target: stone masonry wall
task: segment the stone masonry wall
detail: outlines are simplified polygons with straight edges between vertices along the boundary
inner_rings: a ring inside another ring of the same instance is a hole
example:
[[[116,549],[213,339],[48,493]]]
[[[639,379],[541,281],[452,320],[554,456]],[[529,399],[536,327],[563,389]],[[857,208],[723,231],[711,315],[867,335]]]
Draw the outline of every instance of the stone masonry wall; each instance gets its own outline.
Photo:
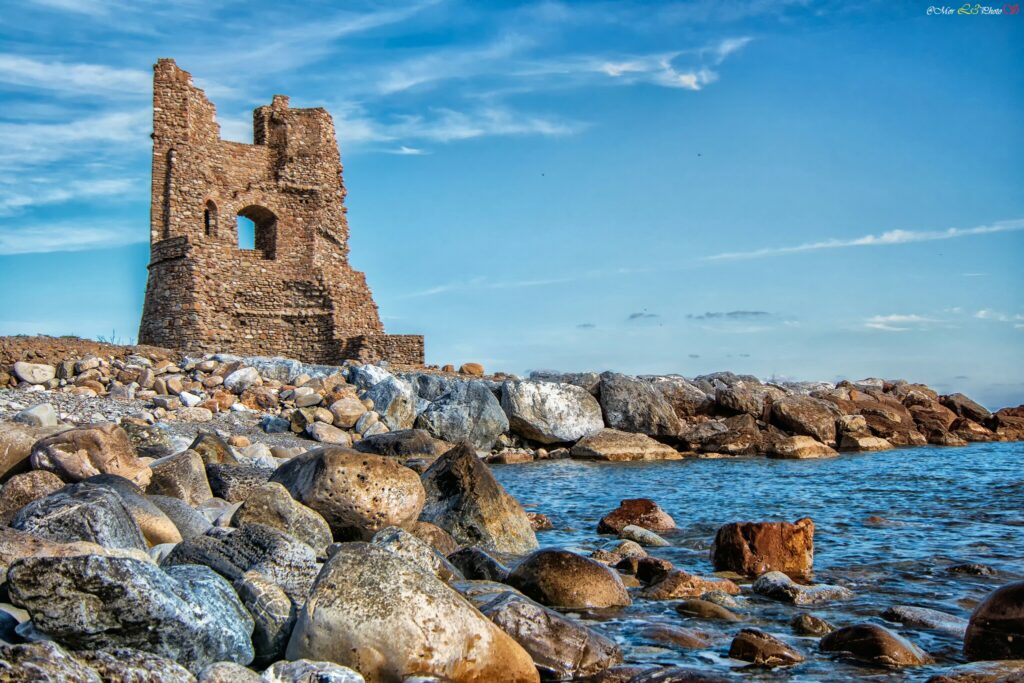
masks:
[[[160,59],[154,67],[154,115],[151,220],[151,259],[139,342],[194,352],[226,351],[258,355],[282,355],[313,363],[336,363],[349,358],[367,361],[385,359],[402,364],[423,364],[423,337],[386,335],[365,277],[348,264],[348,230],[342,169],[332,118],[324,109],[292,109],[283,95],[254,111],[254,145],[221,140],[213,103],[171,59]],[[256,226],[255,249],[239,249],[236,216],[248,217]]]

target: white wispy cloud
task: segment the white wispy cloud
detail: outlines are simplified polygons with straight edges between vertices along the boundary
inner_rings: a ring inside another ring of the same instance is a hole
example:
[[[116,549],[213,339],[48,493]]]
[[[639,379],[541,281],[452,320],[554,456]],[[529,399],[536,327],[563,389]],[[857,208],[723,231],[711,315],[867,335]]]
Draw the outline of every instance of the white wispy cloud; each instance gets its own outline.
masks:
[[[119,68],[99,64],[46,61],[10,54],[0,54],[0,83],[67,94],[95,96],[99,93],[122,93],[136,95],[146,95],[150,88],[151,74],[145,71]]]
[[[9,255],[67,251],[78,251],[113,247],[148,241],[148,231],[139,229],[138,225],[93,225],[80,221],[59,223],[22,225],[6,223],[0,230],[0,255]]]
[[[916,314],[892,314],[888,315],[877,315],[867,318],[863,323],[866,328],[877,330],[895,332],[902,332],[909,331],[924,325],[929,325],[939,322],[938,320]]]
[[[142,184],[130,178],[109,178],[105,179],[75,180],[65,183],[48,183],[40,188],[38,183],[27,185],[11,190],[5,187],[0,187],[0,215],[9,215],[33,206],[62,203],[77,199],[86,199],[126,194],[134,189],[141,189]]]
[[[1024,219],[1016,219],[968,228],[949,228],[945,230],[923,231],[894,230],[878,234],[872,234],[850,239],[842,239],[836,238],[792,246],[770,247],[750,251],[736,252],[727,252],[705,257],[704,260],[711,261],[750,259],[781,255],[843,248],[884,246],[933,241],[1024,230]]]
[[[48,123],[20,122],[0,122],[0,168],[8,172],[23,167],[64,158],[82,151],[83,147],[92,148],[98,145],[110,146],[110,152],[117,153],[125,147],[143,147],[148,146],[151,114],[147,108],[129,111],[115,111],[64,122]]]
[[[429,151],[404,145],[402,145],[397,148],[387,150],[387,153],[402,156],[417,156],[426,155],[430,153]]]
[[[974,317],[981,320],[1000,322],[1019,322],[1024,321],[1024,315],[1020,314],[1009,314],[989,309],[980,309],[974,315]]]

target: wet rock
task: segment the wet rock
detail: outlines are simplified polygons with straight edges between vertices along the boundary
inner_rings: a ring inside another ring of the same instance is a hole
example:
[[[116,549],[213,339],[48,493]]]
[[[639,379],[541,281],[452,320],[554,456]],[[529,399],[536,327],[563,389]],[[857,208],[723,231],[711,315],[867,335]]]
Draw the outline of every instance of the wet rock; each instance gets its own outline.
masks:
[[[563,608],[595,608],[625,606],[632,604],[629,596],[617,573],[600,563],[569,551],[557,549],[542,549],[531,554],[512,570],[508,578],[508,583],[529,597],[547,606]]]
[[[208,480],[204,461],[198,453],[192,450],[187,450],[180,453],[157,460],[151,464],[152,479],[146,490],[149,494],[162,495],[180,499],[192,506],[199,506],[214,496]]]
[[[211,523],[205,516],[180,499],[167,496],[151,495],[146,498],[162,511],[173,523],[184,540],[203,535],[211,528]]]
[[[923,665],[933,661],[926,653],[915,645],[901,636],[879,625],[866,623],[841,628],[823,637],[818,645],[823,652],[838,652],[865,663],[893,668]]]
[[[601,374],[599,390],[600,403],[604,417],[604,423],[610,428],[618,431],[645,434],[649,436],[674,436],[679,432],[680,422],[672,406],[663,393],[655,389],[650,383],[638,378],[610,372]]]
[[[828,634],[835,630],[834,626],[825,620],[810,614],[801,614],[791,620],[790,624],[795,634],[803,636],[811,636],[820,637]]]
[[[204,465],[211,465],[228,464],[232,465],[241,464],[230,445],[218,435],[211,432],[200,432],[188,449],[200,455]]]
[[[137,457],[126,432],[116,424],[104,423],[70,429],[42,439],[34,445],[31,457],[32,467],[52,471],[66,481],[79,481],[94,475],[106,473],[119,475],[144,488],[149,484],[151,472],[146,463]]]
[[[533,682],[539,679],[530,656],[510,637],[473,608],[465,600],[430,573],[408,563],[383,548],[365,544],[347,544],[326,563],[300,615],[287,649],[288,660],[304,658],[335,662],[356,669],[371,681],[399,681],[410,672],[446,677],[454,681],[488,681]]]
[[[674,648],[693,650],[707,649],[713,643],[709,634],[691,629],[672,626],[661,624],[645,627],[638,635],[645,640]]]
[[[147,543],[152,546],[164,543],[177,543],[182,540],[182,536],[173,522],[162,510],[144,496],[141,490],[131,481],[115,475],[104,474],[87,478],[83,483],[105,487],[113,491],[120,497],[126,508],[140,528]]]
[[[772,599],[799,605],[815,604],[837,600],[849,599],[853,597],[853,592],[842,586],[822,584],[813,585],[809,586],[798,584],[785,574],[778,571],[771,571],[762,575],[753,583],[752,588],[754,592]]]
[[[953,565],[946,568],[947,572],[979,576],[992,576],[997,573],[995,569],[987,565],[976,563],[964,563]]]
[[[450,554],[447,559],[460,570],[466,579],[491,581],[504,583],[507,579],[510,571],[505,565],[482,549],[475,546],[470,546],[458,550]]]
[[[331,662],[315,661],[304,659],[293,661],[281,661],[274,664],[265,671],[261,679],[261,683],[364,683],[364,678],[357,672],[349,668]]]
[[[19,510],[30,503],[63,488],[64,482],[53,473],[39,470],[34,470],[12,476],[0,489],[0,525],[8,525]]]
[[[27,644],[0,644],[0,679],[7,683],[103,683],[98,673],[81,662],[55,643],[48,641],[41,641]]]
[[[652,531],[635,525],[626,525],[620,533],[620,538],[633,541],[643,546],[650,547],[667,547],[671,545],[668,541]]]
[[[675,568],[670,561],[661,558],[649,557],[637,558],[635,572],[634,573],[637,579],[643,583],[651,584],[659,582]]]
[[[936,610],[914,606],[897,605],[886,609],[881,616],[888,621],[902,624],[905,626],[918,627],[942,631],[961,638],[965,635],[968,620]]]
[[[76,649],[134,648],[167,657],[195,672],[213,661],[251,662],[253,655],[250,637],[254,624],[229,584],[205,567],[173,567],[163,571],[151,564],[135,560],[94,556],[57,558],[28,558],[14,562],[8,574],[12,603],[28,610],[36,630]]]
[[[778,638],[761,630],[752,628],[743,628],[734,638],[730,645],[729,654],[730,658],[748,662],[760,666],[768,667],[787,666],[799,663],[806,659],[802,654]]]
[[[206,470],[209,483],[214,496],[232,502],[243,502],[257,490],[268,482],[276,470],[272,468],[251,465],[225,464],[208,464]]]
[[[434,401],[416,418],[416,426],[429,432],[432,436],[451,442],[468,441],[478,448],[488,450],[493,446],[498,437],[509,429],[509,421],[499,402],[485,383],[478,381],[454,383],[450,391]]]
[[[628,683],[730,683],[731,679],[715,674],[695,669],[683,667],[668,667],[642,673],[630,679]]]
[[[769,457],[781,459],[809,459],[831,457],[838,455],[835,450],[809,436],[801,436],[797,435],[771,441],[767,451]]]
[[[665,532],[675,530],[676,524],[672,517],[657,505],[654,500],[643,499],[626,499],[621,501],[619,507],[604,516],[600,521],[597,528],[597,533],[605,533],[618,534],[628,525],[635,525],[656,532]]]
[[[597,433],[604,427],[601,406],[593,396],[583,388],[569,384],[541,382],[505,381],[502,386],[501,406],[507,415],[511,431],[529,440],[545,444],[572,442]]]
[[[968,660],[1024,659],[1024,596],[1024,580],[1006,585],[989,594],[975,609],[970,618],[964,641],[964,652]]]
[[[523,508],[497,481],[486,465],[482,463],[468,444],[463,443],[444,454],[421,476],[426,494],[426,501],[420,518],[446,529],[459,543],[466,545],[478,545],[486,550],[515,553],[529,552],[537,547],[536,537]]]
[[[254,629],[252,635],[252,643],[255,653],[253,662],[254,666],[265,666],[277,660],[282,659],[297,618],[296,604],[281,587],[257,571],[247,571],[234,581],[233,586],[241,602],[254,620]]]
[[[423,429],[407,429],[378,434],[366,437],[355,443],[354,447],[357,451],[385,456],[405,457],[424,456],[437,456],[450,449],[452,444],[432,437],[429,432]]]
[[[646,588],[642,594],[645,598],[653,600],[663,600],[687,598],[696,598],[710,591],[722,591],[731,595],[736,595],[740,593],[739,587],[729,579],[715,578],[709,578],[693,575],[678,569],[670,572],[662,579]]]
[[[188,670],[170,659],[136,649],[126,648],[116,648],[109,650],[81,650],[74,652],[74,658],[96,672],[103,681],[150,683],[195,683],[196,679]]]
[[[446,557],[459,549],[459,545],[448,532],[434,524],[422,521],[416,521],[409,527],[409,531],[418,538],[426,542],[439,552]]]
[[[798,577],[808,575],[813,568],[814,534],[814,522],[809,518],[802,518],[794,523],[782,522],[735,522],[720,527],[711,550],[711,558],[716,571],[731,571],[748,576],[757,576],[769,571],[781,572]]]
[[[67,486],[45,497],[28,504],[18,512],[11,523],[13,528],[47,539],[60,542],[87,541],[108,548],[146,550],[147,546],[141,530],[120,496],[110,489],[85,483],[80,483]]]
[[[983,661],[952,667],[944,672],[933,676],[927,679],[926,683],[1021,683],[1024,679],[1024,660],[1006,660],[1002,661]]]
[[[530,522],[531,528],[535,531],[539,531],[550,530],[554,528],[552,521],[545,514],[536,512],[528,512],[526,513]]]
[[[582,438],[573,446],[570,452],[573,458],[616,462],[640,460],[670,460],[681,459],[683,455],[671,447],[661,443],[641,433],[631,433],[605,428],[593,435]]]
[[[716,589],[705,593],[700,596],[700,599],[720,605],[729,609],[742,609],[739,601],[726,591]]]
[[[431,546],[405,530],[394,527],[389,527],[378,532],[373,536],[371,543],[387,550],[404,560],[434,574],[439,579],[446,582],[464,579],[462,572]]]
[[[622,652],[615,642],[596,631],[539,604],[513,591],[507,591],[481,607],[480,611],[524,648],[544,677],[562,680],[596,673],[622,661]]]
[[[323,447],[298,456],[278,468],[270,480],[284,485],[295,499],[319,513],[328,523],[336,539],[367,539],[381,529],[391,526],[409,527],[417,518],[424,505],[424,488],[415,472],[385,457],[366,454],[338,447]]]
[[[809,396],[797,395],[787,395],[772,402],[771,409],[771,418],[773,423],[784,430],[799,435],[805,435],[825,444],[836,444],[836,422],[842,413],[835,405],[827,401]]]
[[[321,557],[333,540],[330,527],[324,518],[318,513],[294,499],[283,485],[276,482],[270,482],[250,492],[232,518],[232,526],[238,527],[250,523],[261,524],[275,528],[288,534],[312,547]]]

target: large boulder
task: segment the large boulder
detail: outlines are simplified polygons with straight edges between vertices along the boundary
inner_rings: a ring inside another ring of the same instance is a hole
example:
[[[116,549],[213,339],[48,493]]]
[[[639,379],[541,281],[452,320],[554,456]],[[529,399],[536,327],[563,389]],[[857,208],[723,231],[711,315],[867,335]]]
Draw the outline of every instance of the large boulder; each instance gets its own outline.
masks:
[[[51,365],[18,361],[13,364],[12,369],[13,374],[19,381],[37,385],[45,384],[56,377],[56,368]]]
[[[838,652],[858,661],[874,665],[895,668],[927,664],[933,662],[929,655],[906,639],[890,630],[877,624],[865,623],[841,628],[823,637],[818,645],[823,652]]]
[[[424,506],[424,488],[415,472],[386,457],[371,455],[339,447],[323,447],[297,456],[278,468],[270,480],[283,485],[295,499],[317,512],[327,521],[337,539],[369,539],[374,533],[388,526],[405,527],[415,522]]]
[[[30,457],[34,444],[40,439],[50,435],[56,430],[52,428],[39,428],[13,422],[1,422],[0,427],[0,477],[7,476],[30,469]]]
[[[147,551],[136,549],[128,549],[106,548],[87,541],[77,541],[68,543],[53,541],[7,527],[0,527],[0,584],[6,581],[8,568],[17,560],[29,557],[66,557],[84,555],[92,555],[131,558],[152,564],[152,560]]]
[[[653,388],[663,396],[672,408],[678,418],[683,421],[699,415],[707,415],[712,413],[715,405],[714,396],[709,394],[692,382],[680,376],[675,375],[642,377],[646,381],[650,382]]]
[[[481,612],[518,642],[529,654],[545,679],[566,680],[592,675],[622,661],[622,650],[609,638],[514,591],[506,591],[480,607]]]
[[[464,579],[462,573],[443,555],[427,543],[406,530],[395,527],[379,530],[370,542],[389,551],[406,561],[434,574],[439,579],[446,582]]]
[[[509,429],[509,420],[495,396],[484,382],[480,381],[454,382],[450,391],[429,404],[417,417],[415,423],[418,428],[425,430],[435,437],[450,442],[468,441],[478,448],[486,450],[491,448],[499,436]]]
[[[672,460],[681,459],[683,455],[670,446],[663,444],[644,434],[624,432],[615,429],[605,428],[592,435],[580,439],[572,448],[570,452],[572,458],[615,462],[641,460]]]
[[[410,383],[389,375],[369,388],[365,393],[365,397],[373,401],[374,410],[379,414],[382,422],[392,431],[411,428],[416,418],[416,397]]]
[[[114,647],[128,647],[168,657],[196,673],[208,663],[225,660],[246,664],[254,658],[250,637],[254,623],[228,583],[207,568],[194,566],[173,567],[163,571],[152,564],[130,559],[93,556],[28,558],[13,563],[8,574],[11,602],[29,612],[35,630],[73,649],[106,649]]]
[[[65,484],[60,478],[50,472],[39,470],[34,470],[12,476],[0,489],[0,525],[8,525],[21,508],[37,499],[42,498],[62,488]]]
[[[148,546],[141,530],[122,498],[114,491],[106,487],[85,483],[80,483],[67,486],[43,498],[37,499],[20,510],[11,523],[11,527],[54,541],[63,542],[86,541],[110,548],[146,550]]]
[[[325,564],[299,617],[285,653],[290,660],[305,658],[339,663],[359,671],[369,683],[395,683],[413,675],[431,675],[458,683],[485,681],[534,682],[540,680],[530,656],[511,638],[436,577],[379,546],[348,543]]]
[[[782,522],[734,522],[719,528],[711,550],[711,558],[716,571],[732,571],[743,575],[755,577],[769,571],[780,571],[791,576],[800,577],[809,575],[813,567],[814,543],[814,522],[809,518],[802,518],[794,523]]]
[[[836,421],[841,415],[839,410],[833,403],[809,396],[797,395],[788,395],[777,399],[771,405],[771,419],[778,427],[795,434],[809,436],[828,445],[836,445]]]
[[[179,543],[182,537],[176,525],[159,507],[145,497],[140,489],[130,481],[116,475],[103,474],[85,479],[84,483],[108,488],[118,494],[142,532],[148,544],[152,546],[167,543]]]
[[[800,435],[771,439],[766,450],[769,457],[779,459],[809,459],[833,457],[839,454],[834,449],[810,436]]]
[[[542,549],[533,553],[523,560],[509,575],[507,582],[527,596],[547,606],[563,608],[597,608],[627,606],[631,604],[631,600],[617,572],[598,562],[569,551],[558,549]]]
[[[961,392],[939,397],[940,403],[958,416],[970,419],[979,423],[983,423],[991,417],[990,411],[983,406],[974,401]]]
[[[672,517],[658,506],[656,502],[650,499],[641,498],[639,499],[627,499],[620,501],[619,507],[604,516],[599,522],[597,528],[597,533],[618,534],[628,525],[633,525],[657,532],[674,531],[677,527]]]
[[[432,437],[429,432],[423,429],[408,429],[375,434],[361,439],[353,445],[356,451],[386,456],[403,457],[431,457],[440,455],[452,447],[450,443]]]
[[[198,506],[212,498],[213,494],[206,472],[205,464],[200,454],[193,450],[188,450],[154,461],[151,466],[152,478],[147,490],[148,494],[161,495],[177,498],[193,506]]]
[[[150,482],[151,472],[146,462],[138,458],[127,434],[120,426],[112,423],[102,423],[70,429],[42,439],[34,445],[31,457],[33,468],[51,471],[67,481],[79,481],[98,474],[115,474],[128,479],[144,489]]]
[[[604,427],[601,406],[589,392],[575,385],[558,383],[523,381],[505,381],[502,386],[501,406],[508,417],[511,431],[527,439],[544,444],[571,442],[597,433]]]
[[[743,413],[731,417],[690,423],[683,426],[680,435],[681,439],[688,444],[691,449],[706,453],[713,453],[725,456],[750,455],[761,452],[763,448],[763,439],[755,418],[748,414]]]
[[[272,467],[266,467],[258,465],[218,463],[219,464],[207,464],[206,469],[208,481],[214,496],[235,503],[241,503],[250,497],[254,492],[267,483],[276,470]]]
[[[762,384],[758,380],[740,379],[728,384],[720,384],[715,391],[715,400],[720,409],[727,413],[747,414],[757,419],[763,418],[771,404],[785,396],[786,392],[778,387]]]
[[[1019,581],[1002,587],[991,593],[977,606],[971,616],[964,641],[964,652],[969,660],[987,660],[1024,659],[1024,581]]]
[[[310,508],[295,500],[284,486],[276,482],[270,482],[252,491],[232,517],[232,526],[239,527],[245,524],[255,523],[272,527],[284,532],[305,543],[315,550],[318,554],[323,555],[332,541],[330,526],[322,516]]]
[[[661,391],[657,390],[650,382],[635,377],[609,372],[601,374],[600,388],[600,404],[603,412],[605,424],[610,428],[626,432],[632,432],[655,436],[675,436],[680,430],[680,421],[672,406]]]
[[[470,445],[462,443],[441,456],[421,477],[427,497],[421,515],[421,520],[433,523],[449,532],[460,544],[477,545],[487,550],[514,553],[524,553],[535,549],[538,544],[528,517],[519,502],[505,491],[485,464],[481,462]]]

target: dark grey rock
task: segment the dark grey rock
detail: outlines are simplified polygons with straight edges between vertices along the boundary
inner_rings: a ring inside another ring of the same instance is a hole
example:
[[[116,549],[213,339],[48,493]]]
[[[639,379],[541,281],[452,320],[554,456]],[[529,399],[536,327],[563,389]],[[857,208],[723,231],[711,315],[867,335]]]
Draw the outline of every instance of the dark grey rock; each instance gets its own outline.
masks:
[[[206,473],[214,496],[232,502],[243,502],[260,487],[267,483],[276,470],[253,465],[231,464],[207,464]]]
[[[147,550],[147,545],[140,528],[120,496],[111,489],[86,483],[71,484],[45,497],[32,502],[20,510],[11,523],[12,527],[50,540],[63,542],[88,541],[109,548]]]
[[[451,390],[431,403],[416,419],[416,426],[429,432],[432,436],[451,442],[468,441],[479,449],[490,449],[501,434],[509,430],[508,419],[500,404],[490,389],[482,381],[460,381],[453,383]]]
[[[208,532],[212,525],[204,515],[193,508],[184,501],[173,497],[158,495],[147,495],[147,499],[162,511],[176,527],[184,540],[203,535]]]
[[[621,431],[639,433],[651,436],[676,436],[680,429],[680,422],[673,408],[663,393],[659,391],[649,382],[639,378],[610,372],[601,374],[599,398],[605,423],[608,427]]]

